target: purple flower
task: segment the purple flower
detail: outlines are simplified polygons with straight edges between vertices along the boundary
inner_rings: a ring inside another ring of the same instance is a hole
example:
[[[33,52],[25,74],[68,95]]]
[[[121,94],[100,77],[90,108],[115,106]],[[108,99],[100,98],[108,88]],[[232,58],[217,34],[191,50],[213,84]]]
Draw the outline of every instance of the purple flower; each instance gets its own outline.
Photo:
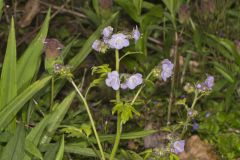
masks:
[[[140,33],[137,26],[135,26],[137,27],[133,29],[132,34],[133,39],[134,37],[135,43],[136,43],[140,37],[141,34]]]
[[[105,81],[107,86],[111,87],[115,90],[118,90],[120,87],[120,82],[119,75],[117,71],[111,71],[113,72],[109,72],[108,75],[107,79]]]
[[[173,72],[172,72],[174,65],[171,63],[172,62],[167,59],[164,59],[162,62],[162,69],[161,76],[164,81],[168,80],[166,79],[170,77],[171,77],[171,76]]]
[[[139,85],[142,84],[143,81],[142,76],[140,73],[135,73],[137,74],[132,75],[126,80],[126,84],[128,88],[132,90]]]
[[[173,152],[176,154],[178,154],[184,151],[185,141],[186,140],[178,140],[180,141],[176,141],[174,142],[172,148],[173,146]]]
[[[95,40],[92,45],[92,47],[95,51],[100,52],[101,50],[101,41],[99,40]]]
[[[211,113],[210,112],[206,112],[205,117],[207,118],[211,116]]]
[[[193,127],[194,132],[195,131],[199,129],[199,124],[195,122],[194,122],[192,127]]]
[[[127,89],[128,87],[126,82],[124,83],[122,83],[121,86],[122,89]]]
[[[208,89],[211,90],[214,85],[214,77],[212,76],[208,76],[206,80],[205,79],[205,84]]]
[[[119,34],[113,34],[111,38],[112,39],[109,39],[108,43],[110,48],[117,49],[118,49],[118,50],[123,48],[129,46],[129,41],[127,36],[121,33],[117,33]]]
[[[104,37],[105,38],[109,38],[111,35],[113,31],[113,28],[110,26],[108,26],[104,28],[102,33]]]

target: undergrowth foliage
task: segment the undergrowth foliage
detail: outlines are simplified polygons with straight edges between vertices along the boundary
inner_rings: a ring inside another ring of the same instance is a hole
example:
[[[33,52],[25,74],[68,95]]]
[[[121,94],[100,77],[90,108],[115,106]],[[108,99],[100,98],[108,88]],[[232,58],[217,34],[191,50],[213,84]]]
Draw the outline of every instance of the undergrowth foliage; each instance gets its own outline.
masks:
[[[49,28],[51,16],[51,10],[49,9],[38,33],[23,51],[17,44],[16,37],[15,17],[12,17],[3,62],[1,66],[0,93],[0,160],[54,160],[87,159],[117,160],[200,159],[236,159],[240,157],[239,84],[240,48],[239,41],[225,28],[219,28],[223,22],[240,26],[231,21],[237,19],[240,7],[240,2],[209,0],[198,1],[176,0],[164,0],[157,2],[139,0],[93,1],[81,9],[94,31],[89,30],[87,38],[71,36],[70,40],[51,38],[48,34],[52,32]],[[2,14],[4,3],[0,0],[0,19],[3,19]],[[224,6],[222,3],[226,4],[223,14],[218,15],[218,9]],[[197,140],[200,147],[193,147]],[[203,15],[199,15],[199,10],[204,11]],[[239,27],[233,29],[240,32]],[[224,36],[218,32],[224,32]],[[76,48],[80,49],[77,53]]]

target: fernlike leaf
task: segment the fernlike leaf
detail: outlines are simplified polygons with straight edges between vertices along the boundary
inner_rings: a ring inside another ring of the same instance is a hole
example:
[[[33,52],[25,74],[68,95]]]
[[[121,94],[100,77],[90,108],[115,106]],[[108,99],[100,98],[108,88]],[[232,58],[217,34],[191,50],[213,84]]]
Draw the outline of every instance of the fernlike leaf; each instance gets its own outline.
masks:
[[[31,82],[34,76],[38,71],[40,64],[41,60],[41,56],[44,43],[43,43],[47,35],[50,17],[50,10],[49,10],[46,17],[44,22],[40,31],[33,41],[31,43],[17,63],[17,77],[18,87],[18,91],[21,91],[28,86]]]
[[[0,112],[0,118],[1,116],[0,123],[0,131],[3,131],[9,123],[10,122],[11,122],[16,115],[21,109],[24,105],[26,103],[38,92],[44,87],[46,86],[51,78],[51,76],[48,76],[34,83],[22,92],[16,97],[5,107]]]
[[[3,151],[0,159],[3,160],[22,160],[24,155],[25,136],[24,126],[21,124],[19,125],[18,126],[15,135],[10,139]]]

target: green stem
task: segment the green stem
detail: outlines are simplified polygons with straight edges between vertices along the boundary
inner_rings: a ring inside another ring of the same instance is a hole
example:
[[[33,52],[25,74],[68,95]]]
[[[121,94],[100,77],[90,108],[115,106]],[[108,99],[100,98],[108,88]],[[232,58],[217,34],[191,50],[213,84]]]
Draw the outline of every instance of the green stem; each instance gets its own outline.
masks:
[[[131,104],[132,106],[134,104],[137,98],[145,85],[142,85],[137,92],[132,101]],[[151,70],[151,71],[147,76],[145,80],[145,81],[149,79],[153,72],[153,70]]]
[[[167,126],[169,126],[171,122],[171,111],[173,104],[175,96],[175,90],[176,80],[178,65],[177,67],[178,61],[178,52],[177,54],[178,50],[178,34],[176,30],[175,35],[175,42],[174,49],[173,53],[174,51],[173,57],[174,55],[174,72],[172,77],[171,86],[171,90],[169,103],[168,107],[167,120]]]
[[[182,132],[180,137],[183,138],[188,128],[188,125],[191,119],[192,118],[188,115],[187,114],[187,119],[185,123],[184,124]],[[195,91],[194,101],[193,102],[190,108],[192,110],[193,110],[196,104],[196,103],[201,96],[199,98],[198,95],[198,91]]]
[[[94,121],[91,114],[88,104],[86,100],[83,96],[82,93],[81,93],[76,85],[73,80],[70,80],[70,81],[74,87],[80,97],[83,102],[87,112],[92,126],[97,142],[98,146],[100,151],[101,157],[102,160],[105,160],[104,152],[103,151],[100,141],[95,125]]]
[[[53,109],[54,93],[54,76],[52,76],[51,83],[51,98],[50,107],[50,111],[54,110]]]
[[[120,114],[118,114],[117,119],[117,134],[116,132],[115,142],[110,156],[110,160],[113,160],[115,156],[116,152],[117,151],[120,140],[122,129],[122,123],[121,119]],[[116,66],[116,70],[119,74],[119,52],[116,48],[115,52]],[[119,103],[120,101],[120,90],[117,90],[116,93],[116,103]]]

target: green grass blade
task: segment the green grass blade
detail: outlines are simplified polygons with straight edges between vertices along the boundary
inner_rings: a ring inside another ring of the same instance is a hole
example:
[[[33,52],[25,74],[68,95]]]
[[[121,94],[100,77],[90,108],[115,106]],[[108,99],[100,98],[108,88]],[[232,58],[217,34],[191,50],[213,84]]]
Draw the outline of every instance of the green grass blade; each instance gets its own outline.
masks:
[[[57,129],[64,118],[74,98],[76,94],[74,91],[68,95],[59,105],[55,107],[56,109],[52,112],[48,121],[47,132],[44,136],[43,136],[41,144],[48,143],[50,142],[51,138],[51,136],[55,133],[56,129]]]
[[[94,157],[98,158],[98,156],[93,149],[89,148],[81,148],[78,146],[66,145],[64,149],[66,151],[64,152],[72,153],[88,157]],[[110,155],[108,153],[104,153],[106,158],[110,158]],[[117,160],[117,158],[114,158],[114,160]]]
[[[7,47],[3,65],[1,77],[0,98],[0,110],[10,102],[17,94],[16,67],[16,41],[15,36],[14,21],[12,17],[10,31],[8,39]]]
[[[3,131],[5,128],[13,119],[19,111],[24,105],[27,102],[39,91],[48,84],[48,83],[51,78],[51,76],[48,76],[41,80],[37,81],[22,92],[7,105],[4,109],[0,111],[0,118],[1,116],[0,123],[0,131]]]
[[[1,20],[3,6],[4,4],[3,0],[0,0],[0,18]]]
[[[126,133],[122,133],[121,135],[121,139],[124,140],[133,139],[140,138],[148,136],[157,132],[157,130],[143,130],[145,131],[141,131]],[[109,135],[100,135],[100,140],[103,141],[114,141],[115,137],[115,135],[113,134]],[[91,137],[90,142],[96,143],[96,141],[93,137],[92,139]]]
[[[44,22],[40,31],[33,41],[31,43],[17,63],[17,75],[18,87],[18,91],[22,91],[22,89],[26,88],[30,83],[34,76],[38,71],[40,65],[43,46],[44,45],[43,42],[46,37],[48,32],[48,28],[50,19],[50,10],[49,10],[46,17]]]
[[[23,158],[24,154],[25,137],[24,125],[19,125],[17,128],[15,135],[11,138],[4,149],[0,159],[3,160],[21,160]]]
[[[32,155],[37,158],[42,160],[43,158],[41,153],[38,149],[37,146],[30,141],[26,140],[25,143],[25,150]]]
[[[64,151],[64,136],[62,136],[61,142],[57,155],[56,154],[56,159],[54,160],[62,160],[63,159]]]

